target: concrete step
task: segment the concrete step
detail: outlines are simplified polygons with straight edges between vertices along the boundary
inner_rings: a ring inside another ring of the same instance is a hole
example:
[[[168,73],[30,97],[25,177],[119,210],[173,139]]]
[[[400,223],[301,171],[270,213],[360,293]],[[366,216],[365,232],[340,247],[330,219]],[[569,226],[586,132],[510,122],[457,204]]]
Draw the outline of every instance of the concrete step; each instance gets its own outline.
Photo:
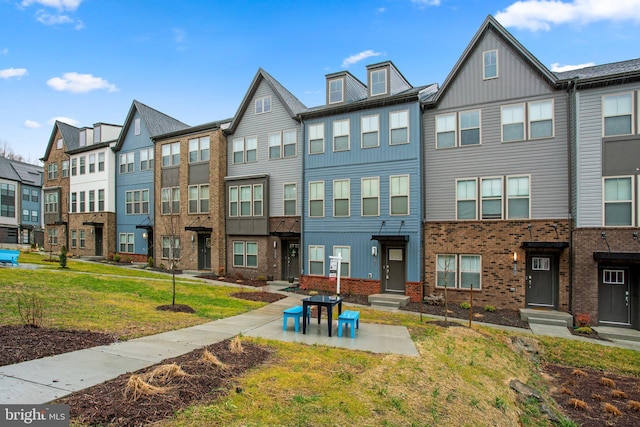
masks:
[[[573,326],[573,316],[569,313],[554,310],[534,309],[524,308],[520,310],[521,319],[530,323],[531,322],[530,318],[543,319],[551,319],[556,320],[563,321],[567,327],[572,328]]]
[[[373,306],[377,306],[395,308],[399,308],[404,307],[410,302],[410,297],[404,295],[394,294],[375,294],[368,296],[368,302]]]
[[[613,340],[620,340],[629,341],[640,342],[640,331],[634,329],[622,328],[603,326],[597,326],[592,328],[602,337]]]
[[[553,326],[568,327],[566,320],[560,319],[549,318],[537,317],[528,317],[528,321],[529,325],[534,324],[548,325]]]

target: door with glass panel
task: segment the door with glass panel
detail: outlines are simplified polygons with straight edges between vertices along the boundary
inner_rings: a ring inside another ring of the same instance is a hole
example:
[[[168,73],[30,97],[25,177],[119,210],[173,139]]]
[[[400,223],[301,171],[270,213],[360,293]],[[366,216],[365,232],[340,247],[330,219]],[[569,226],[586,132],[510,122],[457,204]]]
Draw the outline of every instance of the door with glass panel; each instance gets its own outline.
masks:
[[[557,272],[557,257],[547,254],[527,254],[527,265],[525,281],[526,291],[526,306],[533,308],[557,308],[558,283]]]
[[[404,293],[405,289],[406,272],[405,251],[404,246],[391,246],[383,245],[382,250],[383,254],[382,265],[382,284],[385,292],[400,292]]]
[[[615,268],[603,267],[599,269],[599,285],[598,314],[599,322],[624,326],[628,326],[631,324],[629,272],[628,268]]]

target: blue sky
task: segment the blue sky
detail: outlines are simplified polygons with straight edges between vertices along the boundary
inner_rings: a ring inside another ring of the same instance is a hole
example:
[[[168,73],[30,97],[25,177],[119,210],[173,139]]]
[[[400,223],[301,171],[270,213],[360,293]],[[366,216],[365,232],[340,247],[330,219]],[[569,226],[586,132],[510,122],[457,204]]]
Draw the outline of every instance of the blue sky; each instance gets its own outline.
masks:
[[[614,62],[640,57],[640,0],[523,0],[519,1],[477,0],[226,1],[134,0],[0,0],[0,151],[6,148],[33,163],[43,156],[56,118],[79,127],[102,123],[122,124],[134,98],[190,125],[233,117],[258,68],[262,67],[309,107],[324,103],[325,75],[346,69],[366,83],[366,65],[391,59],[413,86],[442,83],[487,15],[492,14],[549,69]]]

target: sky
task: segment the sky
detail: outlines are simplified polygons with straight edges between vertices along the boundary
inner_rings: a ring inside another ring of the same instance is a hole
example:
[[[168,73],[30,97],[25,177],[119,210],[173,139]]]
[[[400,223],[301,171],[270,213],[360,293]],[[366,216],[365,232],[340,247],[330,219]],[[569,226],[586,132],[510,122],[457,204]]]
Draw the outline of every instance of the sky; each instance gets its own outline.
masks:
[[[391,60],[412,85],[442,84],[488,14],[492,15],[550,70],[557,71],[640,58],[640,0],[348,0],[296,1],[202,0],[0,0],[0,151],[6,148],[35,164],[44,155],[56,119],[80,127],[92,127],[96,122],[122,125],[134,99],[192,126],[233,117],[259,67],[264,69],[308,107],[325,104],[325,74],[346,70],[366,83],[366,65]]]

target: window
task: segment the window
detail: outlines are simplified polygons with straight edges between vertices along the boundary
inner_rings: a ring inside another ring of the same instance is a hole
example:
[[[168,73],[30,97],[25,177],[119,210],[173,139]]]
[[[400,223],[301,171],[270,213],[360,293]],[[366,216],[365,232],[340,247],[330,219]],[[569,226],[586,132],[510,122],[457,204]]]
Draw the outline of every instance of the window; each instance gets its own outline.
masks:
[[[251,216],[251,206],[252,204],[251,199],[252,189],[251,185],[247,185],[243,186],[240,186],[240,216]]]
[[[134,121],[134,135],[140,135],[141,131],[141,120],[140,118],[136,118]]]
[[[234,139],[232,144],[233,148],[233,163],[235,164],[239,164],[244,163],[244,139],[242,138],[238,138]]]
[[[239,164],[247,162],[255,162],[257,159],[257,137],[246,137],[246,147],[244,138],[238,138],[234,139],[232,144],[233,150],[233,164]]]
[[[22,221],[24,222],[28,222],[30,219],[30,213],[29,209],[23,209],[22,214]]]
[[[81,156],[80,158],[79,156],[79,174],[82,175],[86,173],[86,158],[85,156]]]
[[[209,212],[209,184],[204,184],[202,185],[195,185],[189,186],[188,191],[188,195],[189,199],[188,206],[189,213],[204,213]]]
[[[460,127],[460,139],[459,146],[476,145],[480,144],[480,113],[479,109],[474,111],[468,111],[459,113]]]
[[[39,222],[39,212],[36,210],[31,210],[31,222]]]
[[[553,117],[553,103],[552,99],[547,101],[537,102],[532,102],[528,104],[529,136],[530,139],[548,138],[554,136]]]
[[[162,236],[162,258],[176,260],[180,258],[180,240],[179,236]]]
[[[470,179],[468,180],[456,180],[456,207],[457,213],[456,218],[459,220],[463,220],[468,219],[475,220],[477,216],[477,179]]]
[[[62,163],[62,174],[61,172],[62,178],[67,178],[69,175],[69,161],[67,160],[63,160]]]
[[[337,257],[341,257],[340,268],[340,277],[350,277],[350,247],[346,246],[334,246],[333,251],[333,255]]]
[[[31,191],[31,201],[34,202],[39,202],[39,190],[33,189]]]
[[[344,151],[350,149],[349,134],[350,121],[347,118],[346,120],[333,121],[333,151]]]
[[[85,131],[81,131],[79,135],[79,146],[84,147],[82,146],[86,146],[86,129]]]
[[[490,79],[498,77],[498,54],[497,50],[490,50],[492,51],[483,52],[483,79]]]
[[[370,77],[371,81],[370,86],[370,92],[371,96],[382,95],[387,93],[387,70],[384,69],[380,70],[370,71]]]
[[[238,187],[229,187],[229,215],[230,217],[234,217],[238,216]]]
[[[309,275],[317,275],[324,276],[324,246],[309,245]]]
[[[616,285],[625,285],[625,270],[621,270],[603,269],[603,284]]]
[[[88,193],[88,212],[94,212],[95,210],[95,190],[90,190]]]
[[[333,215],[336,217],[348,217],[350,214],[350,181],[347,179],[343,180],[335,180],[333,183],[333,197],[334,211]]]
[[[265,97],[255,99],[255,113],[257,114],[266,113],[271,111],[271,99],[270,95]]]
[[[95,154],[90,154],[89,157],[89,173],[95,173],[96,162],[96,158]]]
[[[245,156],[246,158],[246,162],[253,162],[257,161],[257,137],[247,137],[246,140],[246,148],[245,146],[246,152]]]
[[[78,212],[83,213],[81,212],[85,212],[86,208],[86,192],[84,191],[80,192],[79,193],[79,203]]]
[[[324,152],[324,123],[309,125],[309,154],[318,154]]]
[[[362,204],[362,209],[361,216],[375,216],[379,215],[379,178],[375,177],[376,178],[362,178],[361,182]]]
[[[45,194],[45,213],[57,213],[58,211],[58,193],[47,193],[49,194]]]
[[[502,107],[501,111],[502,125],[502,141],[505,142],[525,140],[524,125],[524,105],[515,105],[511,106]]]
[[[180,161],[180,142],[175,142],[162,145],[161,151],[162,155],[162,167],[178,166]]]
[[[76,176],[77,174],[77,158],[72,158],[71,161],[71,174],[72,176]]]
[[[477,289],[481,289],[481,255],[451,254],[439,254],[437,257],[437,282],[436,286],[440,288]]]
[[[63,139],[61,138],[60,137],[57,141],[57,149],[62,149],[63,147]]]
[[[269,147],[269,159],[277,159],[281,158],[282,133],[278,132],[276,133],[271,133],[268,135]]]
[[[234,267],[243,267],[258,268],[258,255],[257,242],[233,241],[233,263]]]
[[[149,189],[144,190],[133,190],[125,192],[125,203],[126,209],[125,211],[127,215],[136,214],[149,214]]]
[[[530,177],[507,177],[507,219],[517,219],[530,218]]]
[[[256,184],[252,185],[245,185],[229,187],[229,216],[234,217],[241,216],[245,217],[252,216],[263,216],[264,195],[263,194],[263,184]]]
[[[262,184],[257,184],[253,186],[253,216],[263,216],[263,188]]]
[[[284,215],[292,216],[297,215],[297,192],[295,183],[290,183],[288,184],[284,184]]]
[[[134,172],[134,152],[128,152],[130,153],[121,154],[120,157],[120,168],[119,170],[120,174],[130,173]]]
[[[93,139],[93,143],[97,143],[101,141],[101,126],[97,126],[94,128]]]
[[[77,230],[71,230],[71,247],[76,248],[77,246]]]
[[[633,209],[633,195],[635,191],[632,177],[617,177],[613,178],[604,178],[604,226],[634,226]]]
[[[368,116],[362,117],[361,121],[362,135],[362,148],[368,148],[375,147],[379,146],[379,119],[378,115]]]
[[[537,271],[549,271],[550,269],[550,258],[548,257],[532,257],[532,270]]]
[[[77,211],[77,194],[76,192],[72,192],[71,194],[70,201],[70,210],[72,213],[76,213]]]
[[[603,105],[604,136],[627,135],[633,133],[633,116],[632,95],[629,93],[620,95],[604,96],[602,101]]]
[[[134,233],[119,233],[119,252],[124,253],[134,253]]]
[[[98,211],[102,212],[103,211],[105,210],[105,204],[104,206],[105,201],[105,197],[104,199],[105,194],[104,189],[99,189],[98,192]]]
[[[48,179],[50,180],[57,179],[58,177],[58,164],[56,163],[50,163],[48,166]]]
[[[142,149],[140,152],[140,170],[148,170],[152,169],[153,165],[154,155],[154,150],[153,148],[150,148],[146,149]]]
[[[49,229],[48,235],[49,233],[49,241],[51,245],[57,245],[58,241],[58,230],[54,228],[49,228],[48,231]]]
[[[309,182],[309,217],[324,217],[324,181],[318,181],[316,182]]]
[[[397,111],[395,112],[390,112],[389,116],[390,128],[390,138],[389,140],[391,145],[409,143],[408,127],[409,115],[408,111]]]
[[[99,154],[98,152],[98,170],[99,172],[103,172],[105,169],[105,156],[104,152],[100,152]]]
[[[482,219],[502,219],[502,178],[485,178],[481,180],[481,203]]]
[[[189,163],[202,162],[209,161],[210,157],[210,137],[201,137],[199,138],[191,139],[188,141],[189,151]]]
[[[445,115],[436,116],[436,148],[446,148],[455,147],[456,143],[456,114],[447,114]]]
[[[168,214],[179,214],[180,210],[180,191],[179,187],[172,187],[168,188],[161,188],[161,213],[165,215]]]
[[[297,129],[293,129],[291,130],[287,130],[283,131],[283,152],[285,158],[292,157],[296,157]]]
[[[329,81],[329,104],[338,103],[344,101],[343,88],[343,83],[344,83],[342,78]]]
[[[30,190],[27,188],[23,188],[22,195],[22,200],[25,201],[29,201],[30,199]]]
[[[81,248],[85,248],[86,244],[86,231],[84,230],[80,230],[79,233],[79,247]]]
[[[390,215],[409,215],[409,175],[404,175],[400,176],[390,176]]]

